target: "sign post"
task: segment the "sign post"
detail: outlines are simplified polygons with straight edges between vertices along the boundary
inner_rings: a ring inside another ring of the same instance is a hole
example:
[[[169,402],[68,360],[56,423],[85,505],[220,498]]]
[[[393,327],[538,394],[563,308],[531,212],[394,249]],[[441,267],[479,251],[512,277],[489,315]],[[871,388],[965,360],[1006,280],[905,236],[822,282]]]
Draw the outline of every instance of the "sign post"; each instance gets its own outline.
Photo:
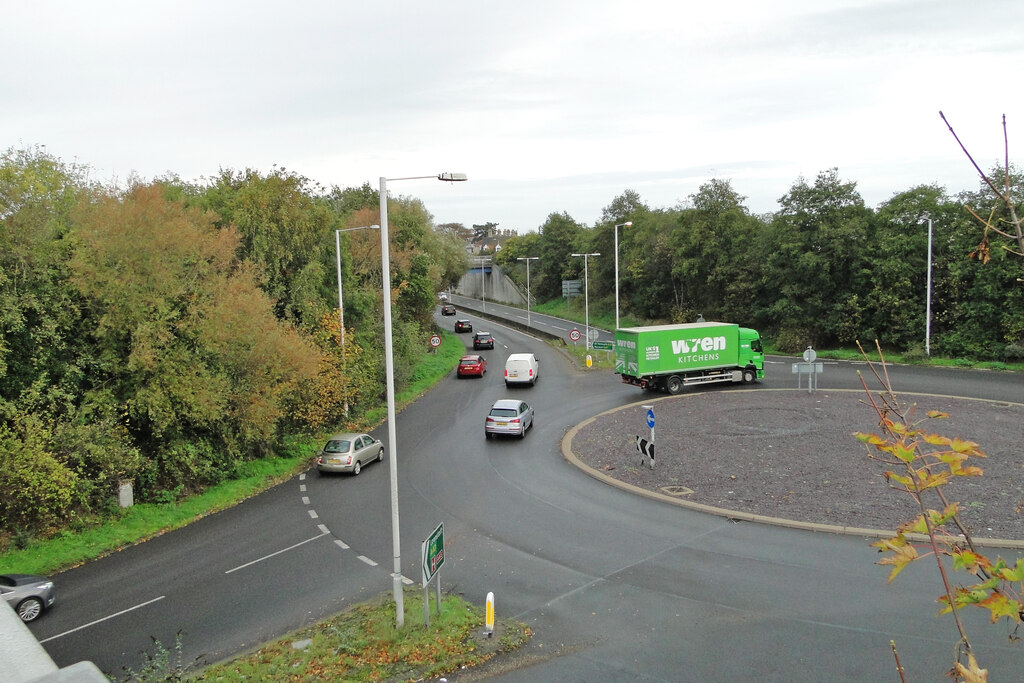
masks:
[[[646,457],[648,460],[650,469],[654,470],[655,456],[655,434],[654,430],[655,424],[655,418],[653,409],[653,405],[643,405],[642,407],[646,409],[646,420],[647,424],[650,428],[650,440],[648,441],[638,436],[636,438],[636,444],[637,450],[641,453],[640,466],[643,466]]]
[[[422,580],[425,624],[428,628],[430,624],[429,595],[428,586],[432,578],[437,574],[437,579],[435,583],[436,597],[436,607],[437,615],[440,616],[441,610],[441,596],[439,571],[444,562],[444,546],[443,521],[422,544],[421,548]]]

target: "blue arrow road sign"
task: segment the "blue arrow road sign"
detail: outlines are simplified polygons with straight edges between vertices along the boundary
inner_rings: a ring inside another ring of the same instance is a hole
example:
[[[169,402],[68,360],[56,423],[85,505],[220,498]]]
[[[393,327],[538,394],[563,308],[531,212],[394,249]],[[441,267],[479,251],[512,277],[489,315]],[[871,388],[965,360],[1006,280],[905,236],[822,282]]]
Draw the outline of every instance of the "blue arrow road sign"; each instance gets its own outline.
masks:
[[[652,429],[655,425],[655,420],[654,413],[653,409],[648,409],[646,417],[647,425]]]

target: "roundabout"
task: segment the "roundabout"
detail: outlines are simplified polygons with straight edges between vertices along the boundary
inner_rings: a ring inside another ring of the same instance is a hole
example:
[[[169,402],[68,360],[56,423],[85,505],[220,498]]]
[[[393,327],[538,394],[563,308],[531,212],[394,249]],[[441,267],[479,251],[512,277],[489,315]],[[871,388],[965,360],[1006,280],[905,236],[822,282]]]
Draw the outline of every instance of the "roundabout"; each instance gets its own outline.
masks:
[[[834,533],[887,538],[900,525],[919,513],[910,494],[890,488],[882,474],[889,467],[868,457],[866,447],[853,436],[854,432],[877,433],[878,418],[862,390],[808,391],[780,389],[730,389],[650,399],[601,413],[571,428],[562,441],[562,454],[573,464],[605,483],[672,504],[734,519]],[[979,545],[1024,549],[1024,404],[935,395],[903,393],[900,400],[917,404],[918,419],[931,410],[947,412],[949,419],[928,421],[923,430],[976,442],[988,457],[974,463],[984,470],[983,476],[958,479],[947,486],[947,497],[963,504],[961,517]],[[635,437],[649,438],[645,405],[653,405],[657,418],[656,434],[657,456],[653,470],[640,458]]]

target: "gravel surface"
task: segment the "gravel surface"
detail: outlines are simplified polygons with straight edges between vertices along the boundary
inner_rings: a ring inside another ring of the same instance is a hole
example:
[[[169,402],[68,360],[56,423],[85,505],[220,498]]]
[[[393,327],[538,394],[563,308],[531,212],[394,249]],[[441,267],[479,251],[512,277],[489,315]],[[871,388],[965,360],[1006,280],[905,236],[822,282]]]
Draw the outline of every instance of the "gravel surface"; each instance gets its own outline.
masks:
[[[873,529],[893,529],[916,516],[917,509],[910,495],[890,488],[881,473],[892,468],[869,458],[865,447],[851,435],[857,431],[879,433],[877,416],[862,391],[743,390],[732,388],[696,389],[675,397],[638,393],[638,400],[655,406],[656,457],[654,470],[640,463],[635,437],[650,438],[645,409],[637,405],[606,413],[583,425],[572,439],[571,450],[584,464],[617,480],[684,500],[727,509],[785,519]],[[932,409],[949,413],[949,420],[929,420],[925,430],[976,442],[988,457],[974,462],[984,470],[984,477],[959,478],[946,488],[948,498],[966,506],[962,518],[975,538],[1024,539],[1024,405],[909,394],[900,394],[901,401],[917,404],[917,417]],[[936,498],[928,507],[941,507]]]

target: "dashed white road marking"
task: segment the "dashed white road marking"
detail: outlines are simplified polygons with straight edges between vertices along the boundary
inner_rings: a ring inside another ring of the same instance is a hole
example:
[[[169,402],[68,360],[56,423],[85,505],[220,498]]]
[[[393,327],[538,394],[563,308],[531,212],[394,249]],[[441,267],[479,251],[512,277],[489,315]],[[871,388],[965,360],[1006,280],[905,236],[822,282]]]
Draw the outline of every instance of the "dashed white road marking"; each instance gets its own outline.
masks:
[[[301,484],[299,488],[300,488],[300,492],[306,492],[307,488],[305,484]]]
[[[308,497],[304,496],[303,495],[302,500],[303,504],[308,505],[310,504],[310,500]]]
[[[318,515],[315,510],[309,510],[307,511],[312,519],[318,519]]]
[[[283,553],[294,549],[307,543],[323,538],[327,534],[320,534],[320,535],[310,538],[283,549],[256,559],[247,563],[225,571],[225,574],[229,574]]]
[[[167,596],[161,596],[115,613],[61,633],[39,641],[40,645],[91,626],[116,617],[156,602],[165,598]]]
[[[334,539],[334,543],[343,549],[348,549],[351,547],[349,546],[339,539]]]
[[[378,563],[362,555],[357,555],[358,559],[371,566],[378,566]]]
[[[328,528],[324,525],[319,523],[318,527],[324,535],[325,534],[329,534],[330,532]]]

